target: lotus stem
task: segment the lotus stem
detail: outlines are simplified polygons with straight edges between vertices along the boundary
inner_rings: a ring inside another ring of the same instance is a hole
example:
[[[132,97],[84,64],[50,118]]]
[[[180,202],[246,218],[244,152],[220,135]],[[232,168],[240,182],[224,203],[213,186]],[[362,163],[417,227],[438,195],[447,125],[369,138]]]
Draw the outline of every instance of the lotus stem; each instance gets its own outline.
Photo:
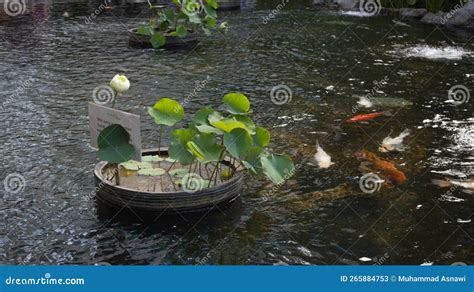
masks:
[[[167,172],[169,172],[175,164],[176,162],[176,160],[175,160],[168,169]]]
[[[208,164],[207,162],[204,166],[205,172],[206,170],[207,178],[210,179],[209,174],[209,172],[207,168]]]
[[[115,181],[117,186],[120,185],[120,168],[118,163],[116,163],[114,164],[115,176]]]
[[[160,125],[159,139],[158,148],[158,154],[160,157],[161,153],[161,140],[163,128],[163,125]],[[159,163],[158,163],[159,165],[161,164]]]
[[[213,171],[211,175],[210,181],[208,187],[210,187],[212,181],[212,177],[213,179],[214,175],[216,175],[215,180],[215,185],[217,180],[216,178],[217,176],[217,171],[219,164],[222,159],[223,156],[225,152],[225,148],[224,150],[222,150],[218,160],[216,164],[216,166]]]
[[[118,92],[114,90],[114,94],[115,92],[112,102],[112,108],[116,107],[115,106],[115,103],[117,98],[119,95],[119,93]]]

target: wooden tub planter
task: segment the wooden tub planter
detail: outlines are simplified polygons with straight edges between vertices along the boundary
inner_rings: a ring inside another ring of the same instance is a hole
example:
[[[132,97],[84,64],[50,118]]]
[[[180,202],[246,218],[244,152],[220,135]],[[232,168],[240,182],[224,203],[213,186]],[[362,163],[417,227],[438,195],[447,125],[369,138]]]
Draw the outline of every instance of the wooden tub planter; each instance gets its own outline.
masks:
[[[187,48],[195,46],[198,42],[198,34],[195,32],[191,32],[189,31],[185,37],[179,37],[175,35],[165,35],[166,41],[163,48],[168,49],[174,49]],[[137,33],[137,29],[136,28],[128,30],[128,34],[129,42],[130,46],[141,48],[153,48],[149,35],[142,35]]]
[[[217,0],[218,6],[218,10],[220,11],[224,11],[235,10],[240,9],[241,3],[241,1],[239,0]]]
[[[227,167],[233,174],[229,179],[222,181],[216,185],[206,186],[201,189],[194,191],[185,191],[180,188],[167,192],[162,191],[158,192],[130,187],[124,183],[120,185],[115,185],[115,180],[106,178],[112,166],[103,160],[96,165],[94,172],[97,197],[99,200],[112,207],[120,209],[125,207],[140,211],[148,211],[158,213],[174,213],[199,212],[211,210],[217,206],[222,207],[227,207],[241,195],[244,177],[243,171],[238,170],[237,166],[231,164],[228,160],[224,160],[221,165]],[[141,156],[155,156],[160,154],[160,157],[168,157],[167,149],[163,148],[158,154],[158,149],[144,150]],[[121,178],[122,183],[126,178]]]

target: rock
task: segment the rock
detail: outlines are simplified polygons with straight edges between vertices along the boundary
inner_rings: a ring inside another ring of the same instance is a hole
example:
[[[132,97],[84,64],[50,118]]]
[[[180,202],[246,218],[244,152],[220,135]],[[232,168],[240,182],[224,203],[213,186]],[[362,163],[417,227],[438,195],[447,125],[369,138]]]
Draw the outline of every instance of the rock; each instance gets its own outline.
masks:
[[[434,24],[442,24],[442,21],[443,23],[446,16],[446,13],[440,11],[435,14],[433,13],[429,13],[425,14],[421,20],[421,22],[425,23]]]
[[[425,14],[421,20],[421,22],[433,24],[438,24],[452,26],[472,26],[472,21],[474,17],[474,1],[472,0],[463,6],[455,6],[455,8],[450,11],[445,13],[443,12],[437,12],[436,14],[430,13]]]
[[[341,10],[358,10],[359,8],[359,0],[336,0],[337,4],[339,5]]]
[[[326,3],[326,1],[324,0],[313,0],[313,5],[322,6],[324,6]]]
[[[403,8],[401,9],[400,10],[400,17],[405,18],[420,18],[424,16],[427,12],[427,10],[423,8],[416,9],[414,8]]]
[[[471,14],[466,10],[462,9],[459,10],[454,13],[448,12],[445,18],[445,19],[442,20],[442,24],[459,26],[463,26],[468,24],[471,18]]]
[[[470,2],[461,7],[457,6],[451,11],[447,13],[445,20],[444,18],[443,24],[449,25],[460,26],[467,26],[472,25],[472,21],[474,18],[474,1],[472,0]]]

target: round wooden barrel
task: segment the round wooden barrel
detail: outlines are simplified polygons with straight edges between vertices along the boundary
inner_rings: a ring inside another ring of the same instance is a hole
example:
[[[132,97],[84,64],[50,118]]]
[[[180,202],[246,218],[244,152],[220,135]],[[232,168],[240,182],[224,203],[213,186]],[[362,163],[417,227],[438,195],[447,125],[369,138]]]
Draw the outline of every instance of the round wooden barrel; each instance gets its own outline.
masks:
[[[217,0],[218,6],[218,10],[222,11],[235,10],[240,8],[241,2],[240,0]]]
[[[128,207],[136,210],[158,212],[162,213],[191,212],[196,212],[205,211],[215,208],[216,206],[225,207],[231,203],[240,196],[242,190],[244,175],[235,165],[231,165],[227,160],[222,163],[234,170],[234,174],[230,179],[225,181],[221,184],[193,192],[178,191],[174,192],[148,192],[136,190],[119,185],[115,185],[104,177],[104,168],[109,166],[107,162],[101,160],[96,166],[94,172],[97,198],[110,206],[118,208]],[[152,150],[144,150],[142,154],[143,156],[159,154],[157,148]],[[167,154],[167,148],[162,148],[160,155]]]

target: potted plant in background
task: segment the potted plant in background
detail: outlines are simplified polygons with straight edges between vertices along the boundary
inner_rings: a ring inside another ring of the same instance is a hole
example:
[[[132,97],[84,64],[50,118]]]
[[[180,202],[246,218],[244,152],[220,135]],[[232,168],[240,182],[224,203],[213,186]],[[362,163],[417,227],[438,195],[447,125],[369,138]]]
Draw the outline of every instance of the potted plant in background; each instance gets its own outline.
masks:
[[[198,40],[197,33],[199,28],[208,36],[217,25],[217,15],[216,10],[218,6],[216,0],[172,0],[170,7],[163,5],[154,5],[148,1],[151,13],[150,19],[148,24],[129,30],[129,41],[131,45],[146,47],[161,48],[159,47],[172,48],[194,45]]]
[[[216,1],[218,5],[218,10],[220,11],[235,10],[240,9],[241,4],[241,0],[216,0]]]
[[[255,124],[250,116],[250,103],[247,97],[241,93],[229,93],[223,97],[225,112],[220,112],[210,107],[204,107],[197,111],[191,123],[186,128],[170,129],[169,147],[161,147],[163,127],[173,127],[184,118],[184,110],[178,102],[169,98],[162,98],[147,110],[149,114],[160,128],[158,148],[142,151],[142,162],[132,161],[120,162],[119,174],[123,177],[120,186],[113,184],[107,175],[116,168],[112,163],[118,163],[118,159],[110,159],[110,153],[98,157],[107,159],[98,163],[95,169],[96,184],[100,187],[97,192],[98,198],[110,205],[121,208],[126,201],[128,206],[135,209],[161,212],[176,211],[181,212],[207,210],[221,204],[227,204],[235,200],[241,193],[245,173],[249,174],[259,179],[265,176],[276,184],[281,184],[293,174],[295,168],[291,158],[285,155],[275,154],[268,148],[270,141],[270,132],[264,128]],[[127,138],[120,129],[104,129],[115,138],[106,142],[104,153],[112,149],[124,157],[130,154]]]

